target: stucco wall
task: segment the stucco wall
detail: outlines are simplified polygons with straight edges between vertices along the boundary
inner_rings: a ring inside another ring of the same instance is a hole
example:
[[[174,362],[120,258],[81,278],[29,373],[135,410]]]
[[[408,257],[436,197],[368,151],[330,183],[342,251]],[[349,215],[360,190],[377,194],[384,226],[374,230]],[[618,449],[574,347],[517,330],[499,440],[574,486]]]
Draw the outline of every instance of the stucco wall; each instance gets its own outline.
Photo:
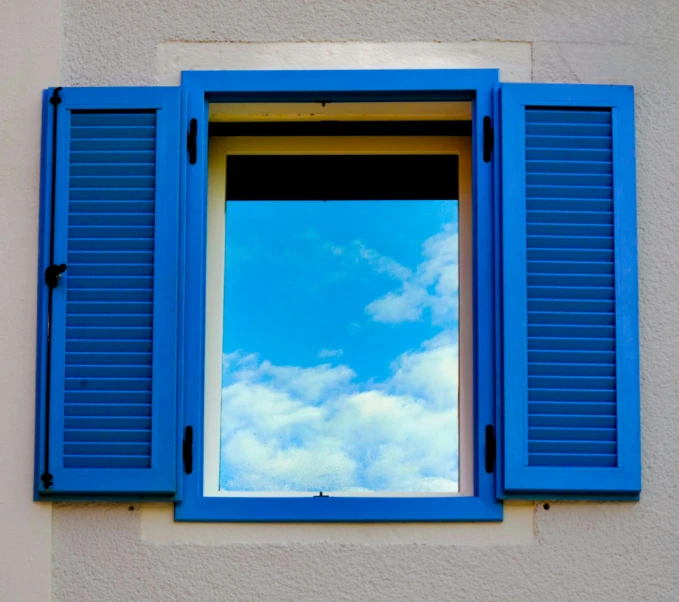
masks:
[[[679,428],[679,269],[679,167],[679,3],[673,0],[386,0],[382,1],[234,0],[147,0],[143,2],[99,0],[64,0],[62,39],[59,1],[2,0],[2,17],[21,6],[21,16],[0,25],[2,135],[13,143],[0,156],[0,243],[3,271],[0,304],[0,367],[3,385],[0,453],[3,487],[0,503],[0,601],[48,600],[50,551],[54,601],[193,600],[668,600],[679,600]],[[522,73],[536,81],[624,83],[636,86],[643,453],[643,492],[641,502],[624,504],[557,503],[508,509],[509,525],[474,529],[467,525],[415,526],[189,526],[173,524],[169,505],[53,505],[51,544],[49,535],[49,506],[30,503],[37,198],[39,87],[49,85],[152,84],[173,79],[183,63],[200,54],[205,62],[223,52],[232,60],[238,50],[247,68],[278,60],[273,42],[299,42],[299,56],[312,61],[304,42],[345,42],[426,43],[424,57],[437,42],[454,60],[472,61],[471,42],[492,42],[499,50],[528,46],[528,66],[503,66],[503,74]]]
[[[0,205],[0,582],[0,602],[49,600],[51,585],[51,506],[32,503],[35,364],[39,170],[40,164],[41,92],[47,82],[59,82],[61,66],[61,0],[24,0],[20,3],[9,0],[0,0]]]

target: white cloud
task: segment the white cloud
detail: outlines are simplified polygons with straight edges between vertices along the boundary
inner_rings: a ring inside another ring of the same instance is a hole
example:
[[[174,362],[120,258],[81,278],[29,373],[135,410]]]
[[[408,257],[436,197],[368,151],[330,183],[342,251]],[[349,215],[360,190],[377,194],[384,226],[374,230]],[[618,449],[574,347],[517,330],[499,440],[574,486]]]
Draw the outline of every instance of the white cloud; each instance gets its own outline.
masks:
[[[342,349],[323,349],[318,352],[318,357],[322,359],[332,357],[340,357],[344,354]]]
[[[392,364],[393,375],[390,382],[392,388],[396,390],[406,390],[420,399],[428,401],[436,407],[441,408],[451,407],[451,392],[454,397],[453,402],[457,405],[459,374],[458,349],[457,341],[452,332],[447,332],[425,343],[424,350],[413,353],[405,353],[398,357]]]
[[[242,353],[225,354],[225,386],[222,391],[222,435],[220,484],[224,488],[240,491],[347,491],[370,490],[395,491],[457,491],[457,343],[452,333],[428,341],[420,350],[403,354],[392,363],[392,376],[383,382],[361,387],[354,382],[355,374],[348,366],[323,364],[313,367],[277,366]]]
[[[430,296],[425,288],[405,281],[398,292],[390,292],[380,298],[373,301],[367,305],[365,309],[376,321],[390,323],[398,323],[406,321],[416,321],[421,318],[423,310],[429,303]]]
[[[419,264],[415,273],[392,259],[381,255],[361,245],[361,256],[365,259],[379,272],[384,272],[401,281],[400,287],[373,301],[366,306],[366,311],[376,322],[397,323],[420,320],[425,309],[430,308],[432,315],[432,323],[443,324],[457,318],[459,281],[458,248],[458,234],[453,224],[446,224],[441,232],[427,239],[422,246],[423,261]]]
[[[384,273],[393,278],[403,281],[410,279],[413,275],[410,269],[402,265],[395,260],[389,257],[383,255],[374,250],[368,248],[360,241],[354,241],[353,245],[357,248],[359,256],[366,261],[379,273]]]
[[[349,367],[342,365],[333,367],[329,364],[323,364],[309,368],[303,368],[295,366],[277,366],[266,360],[260,363],[252,363],[251,358],[256,356],[248,355],[243,357],[243,366],[239,365],[232,375],[240,382],[265,383],[277,390],[285,391],[308,400],[320,400],[327,392],[348,384],[355,374]]]

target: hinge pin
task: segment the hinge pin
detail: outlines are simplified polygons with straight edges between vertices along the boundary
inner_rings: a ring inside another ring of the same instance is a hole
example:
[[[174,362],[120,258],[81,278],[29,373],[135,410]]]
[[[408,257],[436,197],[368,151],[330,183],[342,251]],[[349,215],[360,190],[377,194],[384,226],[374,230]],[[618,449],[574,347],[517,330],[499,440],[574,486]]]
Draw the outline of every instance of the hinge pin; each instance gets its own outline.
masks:
[[[62,275],[67,269],[67,264],[54,264],[46,268],[45,273],[45,281],[50,289],[56,288],[58,286],[58,282]]]

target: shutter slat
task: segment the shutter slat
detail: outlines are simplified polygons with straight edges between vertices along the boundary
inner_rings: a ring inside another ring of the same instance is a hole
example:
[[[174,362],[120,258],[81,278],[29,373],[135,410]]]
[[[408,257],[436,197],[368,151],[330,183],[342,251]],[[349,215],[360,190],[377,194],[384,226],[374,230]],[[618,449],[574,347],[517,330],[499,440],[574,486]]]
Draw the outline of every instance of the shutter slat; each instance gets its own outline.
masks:
[[[155,192],[155,188],[143,187],[134,187],[130,188],[120,187],[114,188],[72,188],[70,191],[70,200],[74,201],[121,200],[130,200],[143,201],[154,200]]]
[[[142,429],[125,428],[125,425],[121,424],[118,428],[112,429],[98,429],[90,426],[83,428],[65,428],[65,441],[69,443],[82,443],[103,442],[126,443],[124,442],[139,443],[151,443],[152,432],[150,428]]]
[[[142,364],[136,365],[132,364],[114,365],[100,365],[68,364],[66,370],[66,377],[78,379],[101,378],[139,378],[150,379],[152,375],[150,366]]]
[[[562,424],[545,426],[537,426],[532,424],[529,418],[529,431],[531,440],[545,442],[552,440],[559,441],[581,441],[600,442],[598,441],[610,442],[616,440],[615,425],[609,428],[596,426],[587,420],[587,417],[581,417],[582,423],[580,428]]]
[[[541,453],[529,453],[529,461],[532,466],[557,467],[562,467],[566,468],[573,467],[616,467],[617,457],[615,453],[605,454]]]
[[[533,275],[548,272],[552,273],[577,274],[607,274],[614,275],[613,265],[609,262],[594,261],[585,263],[583,262],[568,260],[554,261],[550,260],[539,259],[528,261],[527,267]]]
[[[580,339],[597,335],[606,338],[615,338],[615,326],[602,326],[582,325],[576,326],[571,324],[567,325],[543,325],[529,325],[528,330],[529,337],[550,338],[576,338]]]
[[[611,149],[585,149],[563,148],[526,148],[525,154],[527,161],[534,160],[575,162],[579,163],[591,161],[595,163],[611,163],[613,158]]]
[[[114,431],[141,430],[151,431],[151,420],[150,416],[107,416],[103,417],[93,416],[69,416],[65,416],[65,428],[74,430],[79,429],[91,430],[95,431],[104,430]]]
[[[528,352],[527,356],[528,362],[546,362],[569,363],[615,363],[615,351],[595,351],[588,349],[584,351],[580,350],[576,351],[568,350],[533,350]]]
[[[155,169],[155,150],[138,150],[111,151],[80,151],[74,150],[70,153],[71,161],[71,170],[76,166],[87,166],[91,164],[99,165],[104,164],[153,165]],[[88,171],[84,171],[84,173],[93,173]]]
[[[81,276],[98,276],[113,277],[126,276],[130,277],[135,276],[153,276],[153,263],[148,263],[138,262],[136,263],[125,263],[121,264],[103,263],[93,263],[95,264],[83,263],[73,264],[69,266],[69,272],[72,277]]]
[[[544,286],[569,285],[575,285],[580,284],[586,286],[594,285],[598,284],[608,286],[614,286],[614,274],[606,275],[581,273],[573,274],[543,273],[533,270],[528,277],[528,286],[536,286],[540,285]]]
[[[537,362],[528,362],[528,372],[529,376],[535,375],[558,376],[575,375],[598,376],[615,376],[615,363],[602,364],[594,363],[559,363]]]
[[[611,187],[606,185],[598,186],[587,186],[584,181],[581,185],[562,185],[557,181],[553,181],[551,185],[544,184],[540,185],[527,185],[527,189],[528,195],[534,198],[544,198],[557,199],[561,198],[568,199],[589,199],[593,200],[602,199],[609,199],[611,194]]]
[[[594,421],[599,417],[605,417],[616,422],[616,407],[615,402],[578,402],[577,404],[569,402],[554,401],[530,402],[528,408],[530,412],[530,416],[529,421],[535,417],[556,415],[561,416],[566,416],[575,415],[589,417]]]
[[[69,148],[73,151],[89,152],[96,151],[117,151],[126,153],[144,151],[155,151],[155,139],[151,138],[117,139],[98,138],[98,139],[91,138],[89,139],[73,139]]]
[[[77,340],[95,339],[98,340],[112,340],[123,339],[131,341],[137,340],[146,341],[152,340],[152,327],[93,326],[87,327],[67,327],[67,337]]]
[[[155,189],[155,173],[144,176],[133,173],[122,171],[114,176],[105,176],[94,173],[91,170],[86,172],[81,176],[71,175],[69,182],[71,190],[82,189],[86,190],[119,189],[135,188],[136,189]]]
[[[605,124],[596,123],[556,122],[540,121],[531,123],[530,119],[530,115],[527,115],[526,126],[526,135],[548,136],[583,137],[604,137],[609,138],[611,134],[611,127],[610,122]]]
[[[150,212],[108,213],[87,211],[89,212],[73,212],[69,219],[69,226],[107,226],[111,227],[118,226],[142,226],[153,227],[154,223],[154,214]]]
[[[576,111],[566,109],[562,110],[542,107],[533,109],[527,108],[525,112],[525,120],[527,124],[534,123],[543,123],[547,124],[556,123],[564,123],[568,124],[575,123],[583,124],[587,123],[596,124],[610,124],[612,120],[610,111],[606,110],[595,111],[593,110],[580,109]]]
[[[125,352],[104,353],[97,354],[72,352],[67,359],[66,365],[83,365],[87,362],[87,365],[115,365],[126,364],[147,365],[151,357],[151,353],[139,353],[124,351]]]
[[[146,216],[150,215],[154,215],[154,203],[151,201],[103,201],[74,201],[70,203],[70,207],[73,217],[80,215],[95,214],[117,215],[142,214]]]
[[[147,163],[141,162],[139,163],[105,163],[71,164],[69,172],[71,176],[85,176],[89,178],[96,176],[155,176],[155,164],[151,162]]]
[[[71,122],[74,127],[93,126],[102,126],[106,127],[117,126],[135,126],[140,127],[156,125],[156,111],[138,111],[140,112],[128,113],[75,113],[72,115]]]
[[[529,444],[529,454],[540,453],[561,453],[571,455],[573,465],[578,466],[577,454],[598,454],[615,455],[617,450],[616,442],[598,441],[564,440],[560,441],[552,440],[542,440],[531,438]]]
[[[609,402],[615,402],[616,398],[616,391],[613,389],[596,389],[576,388],[571,389],[557,388],[540,388],[534,387],[528,389],[528,401],[567,401],[576,402],[586,401]]]
[[[68,251],[68,259],[69,265],[74,264],[91,264],[95,263],[102,264],[118,263],[153,265],[154,256],[152,250],[121,251],[102,249],[97,249],[98,252],[83,252],[82,250]]]
[[[537,159],[526,161],[526,166],[527,172],[534,174],[541,173],[547,173],[570,174],[574,173],[591,174],[612,174],[612,161],[580,160],[555,160]]]
[[[613,236],[613,223],[595,224],[587,224],[579,223],[571,224],[563,222],[563,215],[561,222],[547,223],[536,222],[531,220],[529,215],[527,230],[527,235],[539,236],[539,235],[552,237],[559,236],[570,236],[579,238],[583,237],[610,238]]]
[[[78,396],[81,400],[67,402],[65,408],[65,414],[67,418],[92,418],[111,419],[144,417],[151,420],[152,407],[149,393],[134,395],[128,394],[124,403],[115,403],[116,400],[120,400],[120,394],[116,392],[109,396],[99,392],[95,397],[90,394]],[[70,397],[76,399],[75,394]]]
[[[153,280],[151,276],[128,276],[124,277],[120,276],[106,275],[107,276],[70,277],[70,286],[74,289],[107,289],[114,285],[118,288],[125,289],[135,289],[146,290],[153,286]]]
[[[542,171],[534,172],[530,171],[530,166],[527,165],[526,181],[527,185],[534,186],[572,186],[578,188],[587,186],[602,187],[606,188],[611,186],[613,182],[611,171],[604,171],[600,174],[596,174],[572,172],[546,172]]]
[[[528,324],[536,325],[543,324],[602,325],[614,325],[615,315],[613,312],[606,313],[584,312],[553,312],[531,311],[528,314]],[[567,276],[562,278],[567,280]]]
[[[603,212],[571,211],[544,211],[530,210],[526,212],[528,224],[554,224],[561,227],[568,227],[573,224],[581,224],[586,228],[591,227],[595,227],[601,224],[612,225],[612,217],[609,213]]]
[[[72,140],[76,140],[80,139],[87,140],[110,139],[126,138],[127,139],[147,139],[152,140],[155,144],[156,130],[155,125],[113,125],[109,123],[105,125],[78,125],[72,124]]]
[[[528,210],[533,211],[594,212],[606,213],[608,219],[613,206],[612,200],[598,199],[560,198],[538,197],[531,197],[526,200]]]
[[[116,239],[116,242],[126,239],[131,240],[136,240],[153,241],[154,237],[154,230],[153,226],[133,226],[122,223],[120,218],[114,218],[110,223],[103,225],[73,225],[69,226],[69,239],[99,240],[112,238]]]
[[[608,415],[584,414],[570,414],[542,413],[533,412],[529,418],[529,427],[554,427],[558,429],[567,428],[597,428],[608,429],[614,432],[616,425],[616,420],[615,416]]]

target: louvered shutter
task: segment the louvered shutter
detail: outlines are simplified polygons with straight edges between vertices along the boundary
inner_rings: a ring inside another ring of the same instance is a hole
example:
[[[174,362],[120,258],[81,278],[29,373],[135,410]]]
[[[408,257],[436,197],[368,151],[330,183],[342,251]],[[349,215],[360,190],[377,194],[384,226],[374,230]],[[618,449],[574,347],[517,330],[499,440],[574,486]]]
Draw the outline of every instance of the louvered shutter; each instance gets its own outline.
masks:
[[[38,383],[38,437],[36,487],[39,496],[153,495],[170,497],[175,491],[176,390],[180,99],[179,88],[73,88],[57,91],[56,115],[50,102],[55,91],[46,91],[44,117],[41,227]],[[50,318],[49,288],[43,274],[51,264],[66,264],[66,270],[53,288]],[[51,320],[51,341],[46,340]]]
[[[509,496],[552,497],[632,497],[640,493],[640,458],[635,166],[633,88],[620,86],[502,84],[501,89],[503,333],[504,371],[504,493]]]

